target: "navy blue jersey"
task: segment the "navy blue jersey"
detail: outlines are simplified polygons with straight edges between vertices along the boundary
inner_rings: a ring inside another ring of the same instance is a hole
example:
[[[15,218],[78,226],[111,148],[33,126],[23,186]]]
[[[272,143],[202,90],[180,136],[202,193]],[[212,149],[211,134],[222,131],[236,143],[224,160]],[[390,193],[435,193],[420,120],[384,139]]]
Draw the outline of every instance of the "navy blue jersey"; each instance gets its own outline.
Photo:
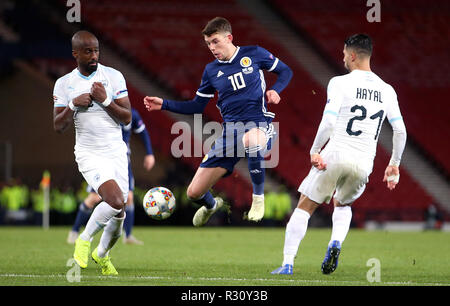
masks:
[[[146,150],[146,154],[153,154],[152,149],[150,138],[145,125],[141,117],[136,109],[131,108],[132,114],[132,118],[131,122],[127,125],[122,125],[122,133],[123,141],[127,144],[128,150],[128,154],[130,154],[130,140],[132,132],[140,135]]]
[[[179,103],[179,101],[164,100],[162,108],[168,110],[180,113],[197,113],[202,112],[208,101],[214,97],[216,90],[218,94],[217,106],[225,122],[259,122],[270,123],[276,115],[272,112],[268,111],[265,99],[266,85],[264,77],[263,70],[273,72],[278,74],[277,81],[271,89],[275,90],[279,93],[286,87],[292,76],[292,72],[290,68],[265,49],[258,46],[245,46],[238,47],[234,55],[227,61],[221,61],[217,59],[207,64],[204,70],[201,83],[194,99],[188,102]]]

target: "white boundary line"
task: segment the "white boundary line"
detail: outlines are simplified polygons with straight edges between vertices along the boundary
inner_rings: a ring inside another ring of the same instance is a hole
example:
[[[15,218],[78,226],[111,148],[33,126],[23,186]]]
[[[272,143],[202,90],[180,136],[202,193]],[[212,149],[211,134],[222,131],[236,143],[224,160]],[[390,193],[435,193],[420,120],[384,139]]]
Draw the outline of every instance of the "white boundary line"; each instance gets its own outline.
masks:
[[[315,283],[324,285],[329,284],[356,285],[361,285],[365,286],[372,285],[380,285],[384,286],[389,285],[416,286],[450,286],[450,283],[438,283],[440,282],[433,283],[427,282],[429,283],[407,282],[409,281],[401,282],[386,282],[372,283],[365,281],[326,280],[286,279],[262,278],[256,278],[252,279],[248,278],[227,278],[213,277],[209,278],[203,277],[175,277],[153,276],[104,276],[82,275],[80,279],[121,279],[140,280],[138,279],[147,280],[169,280],[192,281],[230,281],[245,282],[254,286],[254,282],[274,282],[285,283],[288,285],[310,283]],[[66,274],[52,274],[48,275],[34,274],[0,274],[0,278],[66,278]]]

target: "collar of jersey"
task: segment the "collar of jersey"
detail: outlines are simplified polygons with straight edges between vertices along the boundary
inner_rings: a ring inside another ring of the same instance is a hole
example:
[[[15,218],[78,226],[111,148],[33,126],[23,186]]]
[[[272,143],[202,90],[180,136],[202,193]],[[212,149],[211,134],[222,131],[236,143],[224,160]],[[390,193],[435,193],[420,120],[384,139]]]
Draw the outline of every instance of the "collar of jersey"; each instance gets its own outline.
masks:
[[[372,71],[357,69],[355,69],[351,72],[364,73],[374,73]]]
[[[78,69],[79,68],[76,68],[79,76],[84,79],[86,80],[90,80],[96,73],[97,72],[99,67],[97,65],[97,70],[96,70],[89,75],[90,76],[85,76],[82,74],[81,73]]]
[[[235,52],[231,58],[227,61],[222,61],[217,59],[219,63],[231,63],[237,55],[240,49],[240,48],[238,45],[237,48]]]

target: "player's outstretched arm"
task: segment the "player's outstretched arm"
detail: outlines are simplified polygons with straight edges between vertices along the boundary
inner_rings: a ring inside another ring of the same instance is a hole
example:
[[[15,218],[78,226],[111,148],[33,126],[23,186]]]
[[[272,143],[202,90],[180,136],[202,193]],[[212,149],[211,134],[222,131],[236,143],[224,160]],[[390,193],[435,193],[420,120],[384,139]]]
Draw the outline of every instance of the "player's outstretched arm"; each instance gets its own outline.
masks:
[[[144,99],[144,104],[147,110],[150,112],[150,111],[161,110],[163,102],[163,99],[158,97],[152,97],[146,96]]]
[[[209,97],[203,97],[196,95],[193,100],[184,101],[168,100],[164,100],[158,97],[148,97],[148,96],[144,98],[144,103],[148,111],[159,110],[165,110],[181,114],[199,114],[203,113],[204,109],[211,98]]]

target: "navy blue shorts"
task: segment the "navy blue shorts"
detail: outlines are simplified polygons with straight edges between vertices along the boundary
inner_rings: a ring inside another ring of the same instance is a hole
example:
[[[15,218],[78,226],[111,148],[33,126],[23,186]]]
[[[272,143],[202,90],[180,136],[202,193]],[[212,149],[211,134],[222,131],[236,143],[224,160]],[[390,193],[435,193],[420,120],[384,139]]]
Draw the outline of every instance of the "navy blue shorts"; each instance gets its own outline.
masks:
[[[250,153],[244,148],[242,139],[245,133],[251,129],[256,127],[265,132],[266,134],[267,143],[259,150],[258,154],[265,156],[270,150],[277,134],[272,123],[259,123],[258,125],[249,123],[245,125],[241,124],[228,123],[224,123],[222,136],[217,138],[210,150],[204,157],[199,167],[208,168],[221,167],[227,170],[227,172],[224,177],[228,176],[232,173],[237,162],[244,157],[248,157]]]

